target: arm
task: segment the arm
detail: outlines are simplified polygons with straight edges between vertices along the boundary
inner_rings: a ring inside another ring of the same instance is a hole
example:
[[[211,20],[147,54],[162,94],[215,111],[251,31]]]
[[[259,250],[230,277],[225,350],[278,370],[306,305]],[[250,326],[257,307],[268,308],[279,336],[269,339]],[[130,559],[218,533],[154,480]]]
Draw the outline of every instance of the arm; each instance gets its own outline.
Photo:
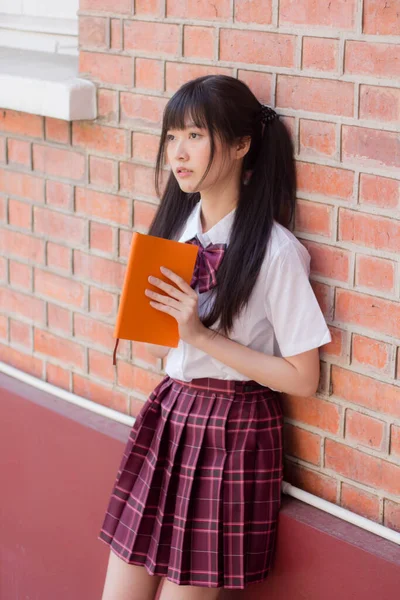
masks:
[[[146,343],[146,349],[147,349],[149,353],[158,358],[163,359],[168,353],[170,349],[170,347],[158,345],[154,344]]]
[[[289,357],[283,358],[265,354],[242,345],[227,338],[220,334],[216,334],[212,330],[204,328],[204,330],[193,343],[196,347],[209,355],[253,380],[265,385],[289,394],[300,396],[308,396],[314,394],[318,388],[320,372],[319,352],[317,348]]]

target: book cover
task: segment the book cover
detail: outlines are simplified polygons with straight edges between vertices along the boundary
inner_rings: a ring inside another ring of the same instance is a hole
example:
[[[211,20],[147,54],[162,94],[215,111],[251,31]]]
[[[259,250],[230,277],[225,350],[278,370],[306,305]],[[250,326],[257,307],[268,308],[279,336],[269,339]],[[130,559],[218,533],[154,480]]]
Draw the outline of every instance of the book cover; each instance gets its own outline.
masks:
[[[172,285],[174,283],[160,272],[160,266],[166,267],[180,276],[189,284],[192,278],[198,251],[198,247],[194,245],[143,234],[135,232],[132,237],[131,245],[114,332],[114,336],[117,340],[114,351],[113,364],[116,365],[116,351],[119,339],[124,339],[174,347],[177,347],[179,340],[178,324],[173,317],[156,309],[150,305],[150,298],[144,294],[147,288],[162,294],[161,290],[150,284],[148,277],[152,275]]]

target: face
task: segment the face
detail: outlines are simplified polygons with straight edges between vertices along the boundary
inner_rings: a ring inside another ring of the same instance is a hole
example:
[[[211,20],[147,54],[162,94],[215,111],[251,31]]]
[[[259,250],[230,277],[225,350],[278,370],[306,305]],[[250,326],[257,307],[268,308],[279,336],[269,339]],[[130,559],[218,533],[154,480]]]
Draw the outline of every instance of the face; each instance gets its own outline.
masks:
[[[215,136],[215,156],[210,170],[200,186],[198,185],[206,170],[210,159],[211,149],[211,138],[207,129],[199,128],[189,121],[184,129],[168,130],[166,141],[166,157],[182,191],[188,193],[205,191],[224,185],[227,177],[232,176],[232,170],[235,160],[233,150],[223,148],[221,141],[218,136]]]

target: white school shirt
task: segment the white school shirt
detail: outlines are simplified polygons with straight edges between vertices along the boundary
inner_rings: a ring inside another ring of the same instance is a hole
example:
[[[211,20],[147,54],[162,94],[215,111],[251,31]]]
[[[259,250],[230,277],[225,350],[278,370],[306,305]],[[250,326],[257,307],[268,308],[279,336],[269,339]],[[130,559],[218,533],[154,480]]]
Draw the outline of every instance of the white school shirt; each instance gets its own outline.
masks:
[[[324,317],[309,281],[310,265],[310,253],[288,229],[274,220],[270,238],[260,272],[247,305],[235,319],[229,338],[241,344],[266,354],[283,357],[295,355],[330,342],[332,338]],[[172,378],[184,381],[205,377],[232,380],[249,380],[250,378],[224,364],[188,343],[180,340],[177,348],[171,348],[167,356],[165,371]],[[185,242],[197,235],[204,248],[209,244],[228,243],[236,208],[205,233],[201,231],[201,199],[196,205],[177,239],[181,242]],[[199,316],[204,316],[212,292],[199,293]]]

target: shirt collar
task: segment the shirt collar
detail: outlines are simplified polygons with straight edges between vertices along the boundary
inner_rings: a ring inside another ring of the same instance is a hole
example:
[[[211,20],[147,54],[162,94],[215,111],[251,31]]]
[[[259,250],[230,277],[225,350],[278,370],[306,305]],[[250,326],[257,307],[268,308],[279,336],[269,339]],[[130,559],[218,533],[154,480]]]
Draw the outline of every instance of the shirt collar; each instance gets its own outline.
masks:
[[[186,242],[197,235],[197,236],[204,247],[210,244],[228,243],[229,237],[235,214],[235,208],[218,222],[210,229],[205,233],[202,232],[201,217],[201,199],[195,206],[188,218],[182,234],[179,239],[180,242]]]

